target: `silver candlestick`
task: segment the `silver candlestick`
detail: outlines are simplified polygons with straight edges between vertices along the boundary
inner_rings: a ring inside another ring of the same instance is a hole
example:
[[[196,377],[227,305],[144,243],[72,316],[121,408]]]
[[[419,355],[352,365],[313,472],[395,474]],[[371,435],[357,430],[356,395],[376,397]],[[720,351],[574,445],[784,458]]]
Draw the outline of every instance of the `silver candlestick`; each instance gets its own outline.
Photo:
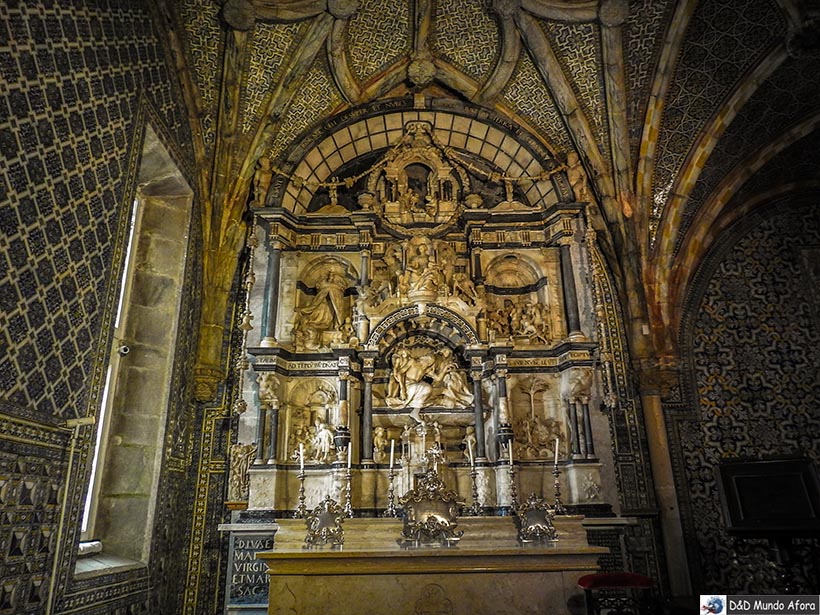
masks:
[[[511,514],[515,514],[518,509],[517,492],[515,480],[515,468],[514,463],[510,462],[509,466],[510,484],[511,510]]]
[[[479,502],[479,497],[477,483],[477,469],[475,465],[472,465],[470,474],[472,481],[472,506],[465,508],[465,515],[472,516],[481,516],[481,506]]]
[[[557,462],[554,466],[552,473],[555,479],[554,482],[554,491],[555,495],[554,506],[554,514],[559,515],[566,515],[567,513],[566,509],[561,501],[560,494],[560,483],[559,478],[561,473]]]
[[[398,511],[395,505],[394,481],[396,474],[391,467],[388,474],[389,481],[388,494],[388,504],[387,508],[383,514],[384,517],[398,517]]]
[[[293,516],[295,518],[305,518],[307,511],[305,491],[305,479],[306,475],[303,469],[297,475],[300,483],[299,492],[299,503]]]
[[[352,475],[351,468],[348,467],[345,474],[346,487],[344,511],[345,515],[349,518],[353,517],[352,501],[351,484]]]

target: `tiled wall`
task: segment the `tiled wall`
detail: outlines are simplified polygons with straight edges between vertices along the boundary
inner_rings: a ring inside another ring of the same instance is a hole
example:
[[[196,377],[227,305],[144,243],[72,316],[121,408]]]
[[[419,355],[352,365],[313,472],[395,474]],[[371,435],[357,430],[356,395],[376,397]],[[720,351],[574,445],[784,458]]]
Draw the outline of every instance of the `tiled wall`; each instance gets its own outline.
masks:
[[[769,565],[766,542],[736,540],[725,533],[714,471],[720,461],[741,457],[764,458],[785,455],[806,455],[820,463],[820,416],[817,409],[820,396],[820,267],[820,194],[776,202],[770,209],[752,217],[722,243],[722,248],[707,261],[684,333],[686,360],[694,411],[689,419],[676,422],[673,439],[680,448],[679,488],[688,500],[689,530],[694,539],[690,555],[701,574],[694,589],[723,593],[780,593],[783,589],[776,577],[778,570]],[[811,557],[804,558],[809,568],[789,574],[805,593],[810,589],[805,575],[818,575],[811,567]]]
[[[44,610],[53,558],[56,551],[57,505],[66,485],[68,432],[57,427],[67,419],[96,413],[102,369],[122,248],[123,215],[132,200],[145,120],[153,123],[185,174],[191,174],[190,135],[173,69],[166,61],[162,40],[149,11],[149,2],[18,2],[11,0],[0,4],[0,324],[0,402],[0,464],[0,613],[38,613]],[[68,488],[67,526],[76,527],[92,429],[83,428]],[[143,590],[126,599],[108,591],[106,612],[145,613],[149,603],[146,585],[134,584]],[[162,562],[171,548],[176,562],[185,550],[175,528],[159,538],[155,560]],[[75,589],[72,606],[84,610],[101,607],[93,583]],[[162,477],[170,493],[178,492],[187,479],[184,468]],[[195,413],[187,411],[183,387],[171,411],[191,423]],[[58,595],[67,587],[71,548],[64,549]],[[197,321],[195,313],[183,319],[188,326]],[[66,534],[64,546],[72,546],[75,536]],[[186,311],[197,306],[189,299]]]

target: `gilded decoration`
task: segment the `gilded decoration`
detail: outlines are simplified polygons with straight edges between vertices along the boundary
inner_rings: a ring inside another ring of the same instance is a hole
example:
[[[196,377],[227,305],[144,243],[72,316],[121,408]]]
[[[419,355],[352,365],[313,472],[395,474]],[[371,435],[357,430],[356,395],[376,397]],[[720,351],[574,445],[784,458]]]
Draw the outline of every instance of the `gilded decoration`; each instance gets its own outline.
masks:
[[[367,191],[374,199],[359,199],[365,209],[372,205],[378,210],[386,227],[402,236],[415,235],[429,236],[441,234],[454,225],[463,206],[463,200],[470,190],[470,181],[464,168],[447,157],[446,151],[433,140],[432,126],[427,122],[409,122],[405,127],[405,134],[400,144],[392,149],[368,178]]]

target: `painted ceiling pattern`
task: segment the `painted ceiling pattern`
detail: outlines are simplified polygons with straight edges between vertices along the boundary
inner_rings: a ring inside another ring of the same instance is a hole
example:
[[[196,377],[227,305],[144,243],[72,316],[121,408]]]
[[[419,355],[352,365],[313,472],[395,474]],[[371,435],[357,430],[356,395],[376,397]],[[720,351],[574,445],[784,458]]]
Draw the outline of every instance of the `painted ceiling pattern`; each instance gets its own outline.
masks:
[[[813,71],[799,79],[799,100],[782,85],[798,76],[798,70],[778,71],[794,53],[789,40],[816,17],[801,3],[770,0],[490,0],[467,2],[456,0],[285,0],[275,3],[264,0],[185,0],[172,7],[182,28],[186,56],[201,109],[197,112],[206,148],[222,139],[231,142],[229,106],[219,102],[225,53],[230,53],[231,28],[242,27],[250,33],[239,75],[231,75],[242,90],[238,124],[246,138],[232,152],[231,168],[242,169],[247,183],[261,154],[284,161],[305,136],[341,112],[414,93],[478,104],[530,130],[539,141],[560,156],[576,149],[599,204],[610,203],[603,224],[613,227],[643,255],[640,267],[664,275],[672,263],[657,250],[676,254],[682,248],[683,233],[696,221],[725,172],[780,137],[777,133],[818,112],[820,94]],[[239,26],[224,14],[241,6],[248,18]],[[271,113],[271,99],[284,83],[294,87],[273,101],[277,112]],[[419,66],[430,74],[410,76]]]

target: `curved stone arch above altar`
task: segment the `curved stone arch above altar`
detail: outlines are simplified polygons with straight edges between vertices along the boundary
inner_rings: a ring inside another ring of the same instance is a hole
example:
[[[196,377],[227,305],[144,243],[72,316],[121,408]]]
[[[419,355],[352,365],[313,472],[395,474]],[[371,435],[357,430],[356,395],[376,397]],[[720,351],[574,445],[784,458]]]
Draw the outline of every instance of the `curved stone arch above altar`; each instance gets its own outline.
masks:
[[[378,349],[381,353],[387,349],[410,332],[407,327],[409,321],[423,317],[429,319],[425,329],[429,332],[445,339],[453,346],[466,348],[477,346],[481,343],[473,326],[465,319],[454,311],[436,304],[423,304],[419,303],[402,307],[389,314],[372,330],[365,346],[370,349]]]
[[[555,152],[546,144],[520,129],[511,127],[501,118],[490,117],[485,109],[481,113],[469,107],[461,110],[428,108],[423,109],[375,107],[371,109],[357,109],[331,127],[319,127],[300,141],[302,145],[292,152],[282,166],[292,179],[275,180],[267,199],[267,203],[279,201],[281,207],[298,215],[307,213],[311,200],[320,184],[336,179],[340,168],[365,155],[390,148],[399,142],[408,123],[423,121],[430,123],[437,139],[443,146],[463,151],[483,159],[498,173],[513,177],[536,176],[549,170],[549,163],[555,161]],[[558,173],[553,180],[532,181],[522,187],[528,203],[548,206],[557,202],[573,200],[564,176]]]

